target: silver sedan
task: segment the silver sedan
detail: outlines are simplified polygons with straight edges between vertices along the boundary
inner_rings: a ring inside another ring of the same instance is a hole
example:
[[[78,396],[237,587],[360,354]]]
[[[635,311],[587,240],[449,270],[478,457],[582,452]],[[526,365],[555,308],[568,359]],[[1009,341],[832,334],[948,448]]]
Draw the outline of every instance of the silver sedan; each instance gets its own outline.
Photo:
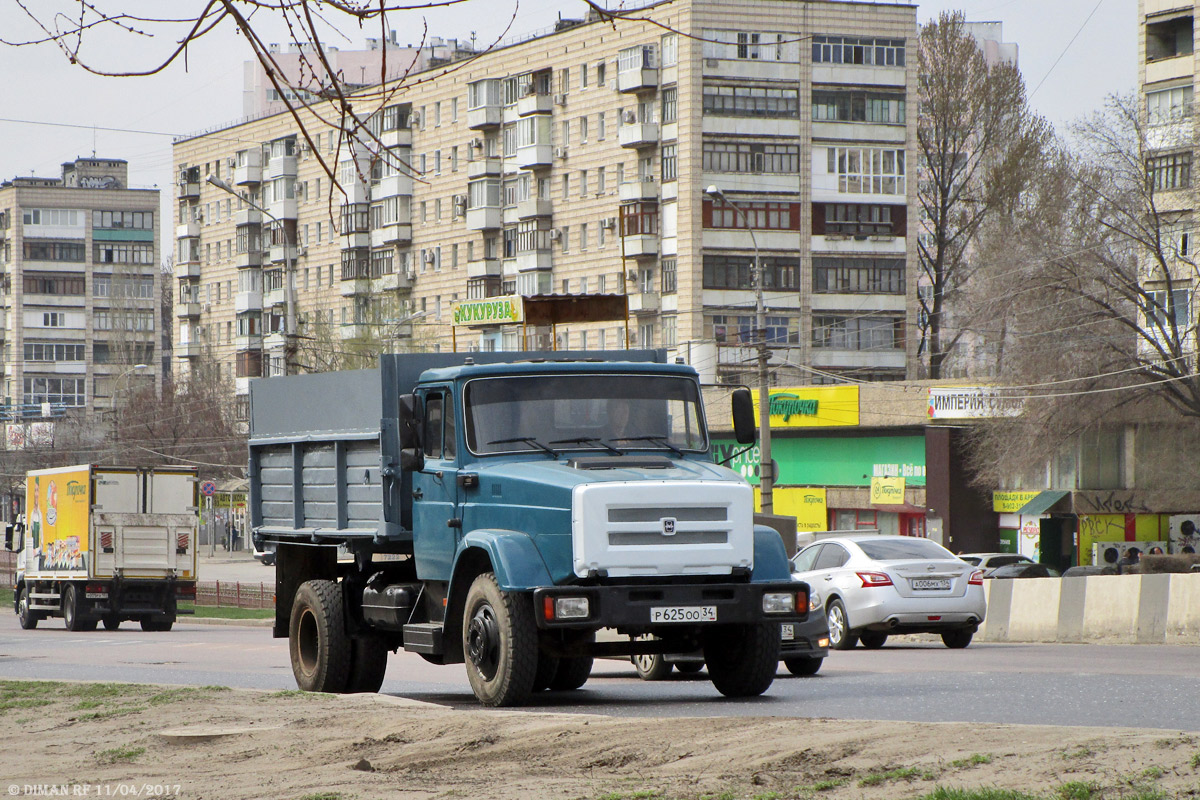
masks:
[[[842,650],[853,648],[860,640],[865,648],[881,648],[890,634],[938,633],[948,648],[966,648],[986,613],[982,571],[963,561],[933,541],[913,537],[864,534],[817,540],[793,557],[793,576],[810,584],[814,595],[822,597],[830,633],[830,647]]]

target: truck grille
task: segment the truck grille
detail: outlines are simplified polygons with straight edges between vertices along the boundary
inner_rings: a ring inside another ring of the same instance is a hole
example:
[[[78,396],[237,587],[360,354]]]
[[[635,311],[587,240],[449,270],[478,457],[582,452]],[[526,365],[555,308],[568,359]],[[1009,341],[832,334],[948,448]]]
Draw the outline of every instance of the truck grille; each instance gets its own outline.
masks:
[[[615,577],[670,575],[729,575],[734,569],[753,567],[752,492],[748,485],[734,482],[696,481],[640,481],[587,484],[574,488],[572,540],[575,572],[581,577],[596,573]]]

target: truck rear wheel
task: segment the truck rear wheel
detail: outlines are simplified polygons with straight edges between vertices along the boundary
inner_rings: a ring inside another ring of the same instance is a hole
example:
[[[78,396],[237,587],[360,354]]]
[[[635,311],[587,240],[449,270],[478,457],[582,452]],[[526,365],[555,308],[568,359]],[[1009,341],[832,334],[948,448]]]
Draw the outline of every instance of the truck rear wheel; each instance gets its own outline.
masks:
[[[61,599],[61,611],[67,630],[78,632],[96,629],[96,621],[92,620],[90,626],[81,616],[82,606],[79,596],[78,588],[73,584],[68,584],[63,591]]]
[[[289,621],[289,649],[293,672],[299,688],[304,691],[340,693],[346,690],[351,664],[351,642],[345,630],[342,590],[337,582],[329,580],[311,580],[303,583],[296,592]]]
[[[474,693],[481,704],[494,707],[520,705],[527,701],[533,689],[539,658],[537,635],[530,596],[500,591],[493,573],[487,572],[476,577],[467,593],[462,629],[463,651],[466,658],[466,672]]]
[[[148,617],[140,619],[140,625],[143,631],[150,632],[168,632],[172,629],[175,619],[172,617]]]
[[[105,630],[110,631],[118,630],[121,622],[120,618],[115,616],[105,616],[102,620]]]
[[[559,657],[547,653],[543,651],[539,651],[536,671],[532,691],[537,692],[549,690],[559,669],[560,663]]]
[[[757,696],[766,691],[774,680],[780,658],[780,637],[778,624],[759,623],[752,624],[716,626],[705,630],[702,639],[706,665],[713,684],[721,694],[731,697]]]
[[[559,659],[558,669],[550,683],[549,689],[557,691],[571,691],[581,688],[587,681],[593,666],[594,657],[588,656],[582,657],[568,657]]]
[[[383,641],[375,636],[364,636],[353,639],[352,644],[350,668],[345,691],[349,693],[377,693],[381,687],[385,677],[389,652]]]
[[[30,609],[30,605],[29,590],[28,586],[22,586],[18,598],[18,619],[21,628],[27,630],[35,629],[40,619],[40,615]]]

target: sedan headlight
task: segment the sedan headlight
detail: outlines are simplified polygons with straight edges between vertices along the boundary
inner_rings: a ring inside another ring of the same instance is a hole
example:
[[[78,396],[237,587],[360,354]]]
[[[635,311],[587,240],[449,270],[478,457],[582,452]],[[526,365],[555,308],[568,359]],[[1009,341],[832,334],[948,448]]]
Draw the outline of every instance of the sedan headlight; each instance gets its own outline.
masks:
[[[818,611],[822,606],[822,601],[818,592],[814,592],[810,595],[809,602],[809,611]]]

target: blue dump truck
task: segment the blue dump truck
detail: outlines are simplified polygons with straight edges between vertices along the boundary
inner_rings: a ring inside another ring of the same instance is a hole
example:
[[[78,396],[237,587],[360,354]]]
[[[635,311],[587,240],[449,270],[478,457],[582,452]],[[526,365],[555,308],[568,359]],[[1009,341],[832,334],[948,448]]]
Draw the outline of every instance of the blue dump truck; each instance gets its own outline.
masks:
[[[666,363],[663,351],[381,355],[377,369],[259,379],[250,386],[249,504],[256,548],[275,547],[277,578],[274,636],[288,637],[293,670],[300,689],[327,692],[373,692],[382,685],[389,651],[405,649],[437,664],[464,663],[474,694],[484,706],[520,706],[537,690],[576,690],[588,680],[594,657],[700,651],[716,690],[730,697],[761,695],[771,684],[780,658],[780,624],[802,622],[809,609],[807,585],[792,580],[780,534],[753,523],[753,490],[739,475],[712,462],[698,375],[690,366]],[[738,442],[753,443],[755,434],[751,395],[745,389],[733,392],[733,419]],[[353,561],[336,558],[339,544],[353,554]],[[607,627],[621,636],[595,636]]]

